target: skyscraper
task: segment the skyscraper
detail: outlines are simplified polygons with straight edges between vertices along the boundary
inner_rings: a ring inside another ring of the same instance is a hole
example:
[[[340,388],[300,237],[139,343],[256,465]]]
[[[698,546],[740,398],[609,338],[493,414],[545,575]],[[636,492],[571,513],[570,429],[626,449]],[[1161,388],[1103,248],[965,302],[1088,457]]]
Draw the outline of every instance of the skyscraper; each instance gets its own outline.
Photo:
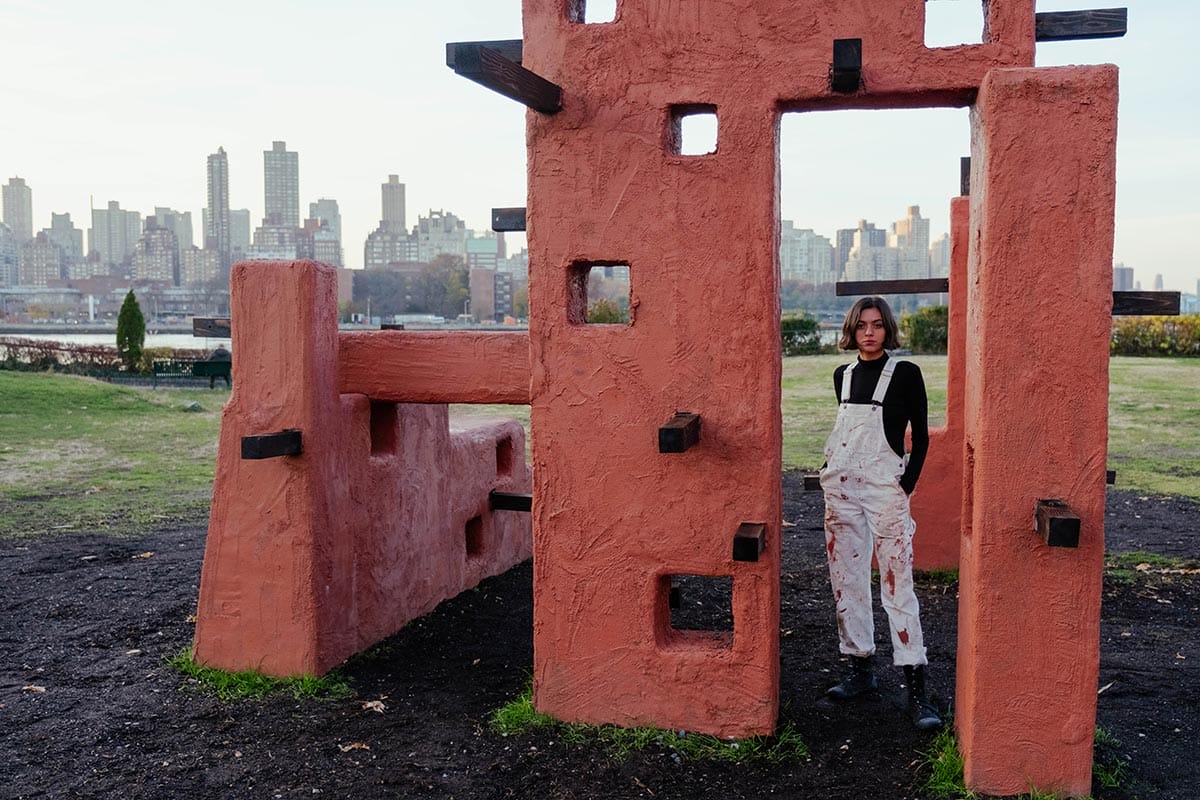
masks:
[[[60,214],[52,213],[51,218],[51,227],[43,230],[51,240],[61,248],[63,257],[63,265],[69,277],[76,277],[75,270],[77,266],[83,259],[85,254],[83,250],[83,232],[74,226],[69,213]]]
[[[12,177],[2,190],[2,200],[3,222],[10,228],[17,243],[21,244],[33,238],[32,190],[21,177]]]
[[[300,228],[299,207],[299,180],[298,153],[294,151],[287,151],[285,141],[274,141],[272,149],[264,152],[265,226],[287,226],[293,228]]]
[[[929,219],[921,217],[919,206],[912,206],[907,209],[906,218],[895,222],[891,227],[888,245],[899,250],[899,273],[897,277],[901,279],[916,279],[929,277]]]
[[[1134,288],[1134,269],[1124,266],[1123,263],[1117,263],[1113,269],[1113,287],[1114,291],[1132,291]]]
[[[95,252],[99,254],[100,263],[107,268],[123,265],[132,253],[142,232],[142,222],[140,213],[120,209],[118,201],[109,201],[106,209],[92,209],[92,226],[89,230],[89,252]]]
[[[338,203],[335,199],[322,198],[317,201],[309,204],[309,219],[316,220],[324,227],[329,228],[341,240],[341,218]]]
[[[244,253],[249,249],[252,239],[251,213],[249,209],[230,209],[230,224],[232,248],[235,253]]]
[[[204,248],[217,251],[222,270],[227,272],[231,265],[231,244],[228,160],[223,147],[219,147],[217,153],[209,155],[207,163],[208,201],[205,218]]]
[[[380,227],[383,231],[391,233],[407,233],[406,223],[405,184],[399,182],[398,175],[389,175],[387,183],[382,184],[382,212],[383,216]]]
[[[18,251],[19,247],[9,227],[4,223],[0,221],[0,286],[16,285],[18,278]],[[0,306],[0,314],[4,307]]]

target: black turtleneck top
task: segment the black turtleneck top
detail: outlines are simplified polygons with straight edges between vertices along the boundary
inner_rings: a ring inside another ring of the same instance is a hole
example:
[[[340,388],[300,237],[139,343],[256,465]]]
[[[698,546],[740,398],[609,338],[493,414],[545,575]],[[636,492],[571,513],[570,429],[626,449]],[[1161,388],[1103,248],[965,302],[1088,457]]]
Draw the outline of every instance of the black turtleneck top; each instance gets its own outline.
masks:
[[[903,456],[905,430],[911,423],[912,435],[912,448],[905,471],[899,482],[906,493],[911,494],[918,480],[928,449],[928,414],[926,390],[921,371],[915,363],[900,360],[897,364],[883,402],[883,419],[885,435],[890,446],[898,455]],[[852,381],[849,402],[857,404],[870,404],[883,368],[889,357],[886,353],[882,357],[869,361],[859,359],[852,373]],[[843,377],[847,364],[837,368],[834,373],[835,397],[840,404]]]

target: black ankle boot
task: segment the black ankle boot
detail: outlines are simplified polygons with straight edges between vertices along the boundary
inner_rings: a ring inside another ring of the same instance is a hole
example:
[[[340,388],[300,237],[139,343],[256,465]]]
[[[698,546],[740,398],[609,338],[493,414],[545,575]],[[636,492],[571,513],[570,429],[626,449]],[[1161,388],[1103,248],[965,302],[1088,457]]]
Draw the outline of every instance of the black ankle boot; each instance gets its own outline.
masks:
[[[934,706],[927,698],[925,684],[925,670],[923,665],[904,666],[905,681],[908,688],[908,711],[915,727],[921,730],[931,730],[941,727],[942,721]]]
[[[860,657],[851,656],[852,669],[844,680],[827,690],[826,695],[835,700],[847,700],[877,689],[876,679],[873,673],[873,656]]]

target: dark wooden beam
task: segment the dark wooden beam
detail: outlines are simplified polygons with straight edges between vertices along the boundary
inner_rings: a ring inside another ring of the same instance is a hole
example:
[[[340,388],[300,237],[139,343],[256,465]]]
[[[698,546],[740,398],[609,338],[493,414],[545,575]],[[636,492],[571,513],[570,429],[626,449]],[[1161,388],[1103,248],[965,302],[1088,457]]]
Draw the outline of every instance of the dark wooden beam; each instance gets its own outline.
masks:
[[[532,512],[532,494],[526,494],[502,492],[493,490],[489,494],[489,508],[494,511],[502,510],[526,512]]]
[[[486,47],[496,51],[510,61],[518,65],[522,64],[523,48],[523,41],[519,39],[499,40],[451,43],[446,44],[446,64],[453,70],[456,66],[458,48],[466,46]]]
[[[293,456],[302,454],[302,444],[301,431],[297,429],[286,429],[277,433],[241,437],[241,457],[245,460],[255,460],[286,456]]]
[[[821,491],[820,477],[820,473],[806,473],[803,477],[803,489],[806,491]]]
[[[1110,469],[1106,471],[1106,485],[1115,485],[1116,481],[1117,470]]]
[[[1123,37],[1127,31],[1127,8],[1104,9],[1035,13],[1035,39],[1039,42]]]
[[[742,523],[735,534],[733,542],[732,560],[746,562],[757,562],[765,547],[765,525],[760,523]]]
[[[561,110],[561,91],[560,87],[536,74],[507,57],[500,51],[484,44],[466,42],[447,44],[447,63],[459,75],[515,100],[540,113],[552,114]]]
[[[934,278],[930,279],[889,280],[840,282],[836,283],[836,296],[899,294],[944,293],[949,291],[949,278]]]
[[[1117,316],[1144,315],[1180,315],[1181,293],[1168,291],[1114,291],[1112,315]]]
[[[658,445],[660,453],[683,453],[691,447],[699,443],[701,431],[701,419],[699,415],[686,412],[676,412],[673,418],[658,429]]]
[[[960,157],[960,196],[970,196],[971,157]]]
[[[1064,501],[1057,499],[1038,499],[1036,505],[1035,518],[1038,533],[1047,545],[1059,547],[1078,547],[1080,533],[1080,519],[1068,506]]]
[[[231,323],[229,318],[203,318],[195,317],[193,320],[193,336],[198,337],[227,338],[231,338]]]
[[[835,39],[833,43],[833,57],[830,73],[830,88],[836,93],[852,93],[857,92],[861,83],[862,71],[862,38],[853,39]]]
[[[492,208],[492,229],[497,232],[526,231],[526,207],[513,207],[511,208]]]

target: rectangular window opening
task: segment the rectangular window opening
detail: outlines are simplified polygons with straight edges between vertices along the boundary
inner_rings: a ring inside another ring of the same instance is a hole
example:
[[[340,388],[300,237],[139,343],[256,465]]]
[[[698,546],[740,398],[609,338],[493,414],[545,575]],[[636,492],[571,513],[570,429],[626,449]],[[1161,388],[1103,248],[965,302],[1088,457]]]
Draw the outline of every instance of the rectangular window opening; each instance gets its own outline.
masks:
[[[398,428],[397,404],[383,401],[370,401],[370,425],[371,455],[378,455],[393,454],[397,452],[399,439]]]
[[[924,43],[927,48],[934,48],[983,43],[984,17],[983,0],[925,0],[925,20]]]
[[[631,310],[631,287],[630,268],[628,263],[614,262],[577,262],[571,265],[568,274],[568,321],[574,325],[631,325],[633,321]]]
[[[465,526],[465,532],[466,554],[468,558],[475,558],[483,554],[484,548],[484,528],[482,516],[475,516],[468,520]]]
[[[688,104],[671,106],[668,134],[668,152],[675,155],[696,156],[716,154],[718,146],[718,119],[716,106],[705,104]]]
[[[661,576],[658,602],[668,607],[669,626],[665,633],[666,643],[706,643],[721,647],[732,646],[734,631],[732,604],[732,576],[711,576],[683,574]]]
[[[618,0],[571,0],[569,7],[569,17],[572,22],[589,24],[608,23],[615,21],[617,9]]]

